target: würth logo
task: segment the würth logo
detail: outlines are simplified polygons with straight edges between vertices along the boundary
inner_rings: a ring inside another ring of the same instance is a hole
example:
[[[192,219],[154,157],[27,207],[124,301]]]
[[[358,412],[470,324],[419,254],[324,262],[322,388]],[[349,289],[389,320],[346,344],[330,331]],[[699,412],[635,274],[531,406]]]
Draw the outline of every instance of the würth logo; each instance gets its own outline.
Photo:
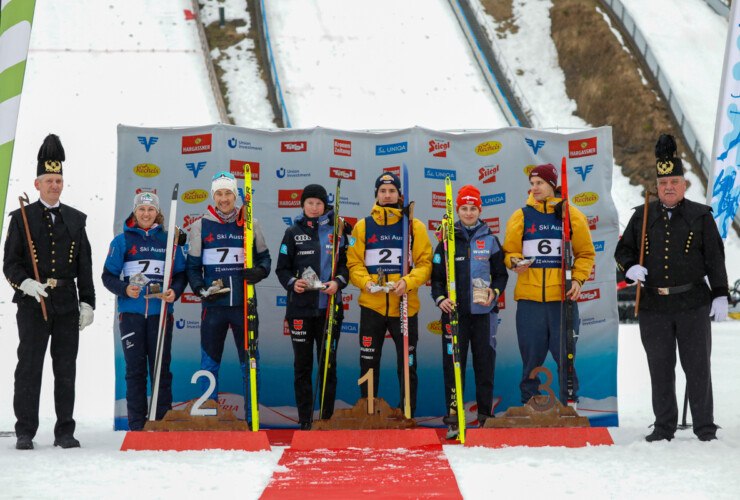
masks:
[[[479,181],[482,181],[482,183],[492,183],[496,181],[496,175],[500,169],[500,165],[494,166],[487,166],[479,168]]]
[[[206,153],[211,151],[212,141],[212,134],[202,134],[204,135],[186,136],[182,136],[182,154]]]
[[[300,207],[300,200],[302,193],[302,189],[296,190],[278,190],[278,207],[288,208],[293,207]]]
[[[484,249],[485,247],[485,240],[477,240],[475,241],[477,249]]]
[[[446,197],[445,193],[439,192],[432,192],[432,207],[437,208],[446,208]]]
[[[250,166],[251,180],[256,181],[260,180],[260,163],[256,162],[248,161],[234,160],[230,160],[230,172],[235,178],[240,179],[244,179],[244,166],[247,162]]]
[[[597,138],[595,137],[579,140],[569,141],[569,158],[578,158],[597,154]]]
[[[429,140],[429,153],[436,157],[447,157],[447,151],[450,147],[450,141],[445,141]]]
[[[307,141],[297,141],[293,142],[281,142],[281,152],[303,152],[307,151]]]
[[[330,170],[330,177],[335,178],[351,180],[355,180],[355,170],[351,169],[347,169],[337,168],[332,167]]]
[[[351,141],[346,140],[334,139],[334,155],[347,156],[351,156]]]
[[[582,291],[577,301],[579,302],[583,302],[592,300],[596,300],[600,298],[600,289],[593,289],[595,290]]]

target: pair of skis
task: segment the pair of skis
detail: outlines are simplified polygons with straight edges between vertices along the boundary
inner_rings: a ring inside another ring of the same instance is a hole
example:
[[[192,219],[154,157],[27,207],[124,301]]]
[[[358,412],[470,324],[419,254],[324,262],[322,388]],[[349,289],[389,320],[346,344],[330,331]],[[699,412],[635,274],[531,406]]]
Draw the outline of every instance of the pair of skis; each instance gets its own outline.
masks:
[[[245,347],[249,368],[249,392],[252,421],[251,431],[255,432],[259,431],[259,412],[257,392],[257,345],[255,328],[257,319],[254,286],[248,283],[245,278],[244,283],[244,313],[245,335]],[[251,167],[249,163],[243,165],[245,183],[243,207],[243,232],[244,270],[253,267],[253,205],[251,183]]]
[[[560,356],[561,364],[559,372],[560,401],[570,406],[575,405],[574,368],[575,336],[574,319],[574,302],[568,295],[573,282],[571,273],[572,263],[571,229],[569,207],[569,200],[567,180],[566,158],[563,156],[561,164],[562,229],[561,254],[562,258],[561,293],[561,317]]]

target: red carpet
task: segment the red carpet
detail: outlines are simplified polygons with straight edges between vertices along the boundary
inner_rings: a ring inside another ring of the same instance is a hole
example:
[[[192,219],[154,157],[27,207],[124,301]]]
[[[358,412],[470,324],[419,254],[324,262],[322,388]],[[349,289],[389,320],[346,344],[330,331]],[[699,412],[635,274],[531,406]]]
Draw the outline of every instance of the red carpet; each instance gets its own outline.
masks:
[[[283,470],[275,472],[261,498],[302,499],[312,498],[333,499],[344,499],[372,496],[379,498],[462,498],[455,478],[444,453],[437,432],[431,428],[416,430],[295,432],[292,444],[283,454],[279,464]]]
[[[230,431],[185,431],[181,432],[127,432],[121,447],[121,451],[140,450],[167,451],[203,450],[214,449],[253,451],[271,450],[267,435],[264,431],[256,432]]]

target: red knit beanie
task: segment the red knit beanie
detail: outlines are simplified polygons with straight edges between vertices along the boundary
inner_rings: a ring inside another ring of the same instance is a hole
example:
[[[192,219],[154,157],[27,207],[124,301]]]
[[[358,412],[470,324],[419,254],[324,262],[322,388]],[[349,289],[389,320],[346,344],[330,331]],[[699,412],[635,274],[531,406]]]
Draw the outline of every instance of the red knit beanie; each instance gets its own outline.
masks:
[[[540,165],[532,169],[529,175],[530,181],[532,177],[539,177],[543,180],[549,184],[555,189],[557,185],[558,178],[557,171],[554,165],[550,164],[543,164],[545,165]]]
[[[458,195],[456,201],[456,210],[460,210],[459,209],[461,205],[472,205],[476,206],[480,210],[482,210],[482,203],[481,199],[480,192],[475,186],[471,185],[465,185],[458,190]]]

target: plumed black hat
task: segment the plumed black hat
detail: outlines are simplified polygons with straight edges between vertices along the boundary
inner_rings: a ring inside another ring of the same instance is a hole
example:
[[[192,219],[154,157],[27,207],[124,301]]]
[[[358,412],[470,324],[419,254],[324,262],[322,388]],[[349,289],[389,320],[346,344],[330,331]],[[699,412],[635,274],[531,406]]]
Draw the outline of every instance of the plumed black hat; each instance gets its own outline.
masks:
[[[64,149],[58,136],[50,133],[44,140],[38,153],[37,173],[37,177],[47,174],[63,174],[62,169],[62,162],[65,161],[65,154]]]
[[[676,157],[677,148],[674,136],[666,134],[662,134],[657,141],[655,148],[657,177],[683,176],[684,174],[681,158]]]

